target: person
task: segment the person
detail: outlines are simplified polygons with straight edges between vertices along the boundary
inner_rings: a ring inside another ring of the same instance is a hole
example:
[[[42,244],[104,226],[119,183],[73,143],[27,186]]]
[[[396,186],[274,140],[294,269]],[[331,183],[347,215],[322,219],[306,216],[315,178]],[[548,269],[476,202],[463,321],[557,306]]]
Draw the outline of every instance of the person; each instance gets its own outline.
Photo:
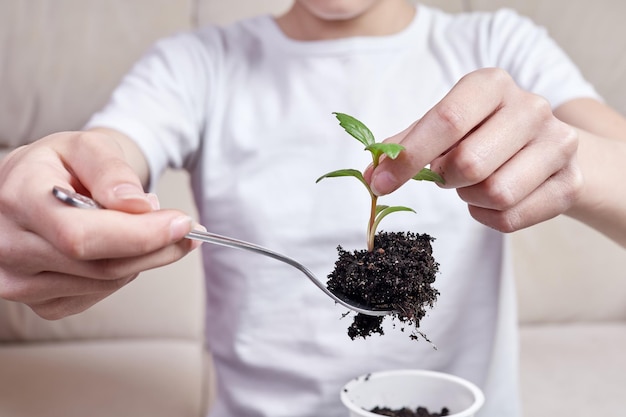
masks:
[[[368,372],[398,368],[424,368],[448,372],[471,380],[485,390],[486,402],[479,416],[520,416],[517,386],[515,295],[504,235],[562,214],[584,221],[626,247],[626,195],[611,179],[623,177],[626,152],[626,120],[606,104],[547,33],[513,11],[454,15],[403,0],[296,0],[284,15],[250,18],[225,27],[207,27],[161,40],[137,63],[115,91],[106,107],[92,117],[84,131],[55,133],[11,153],[0,167],[0,297],[27,304],[43,318],[56,319],[83,311],[133,280],[142,271],[176,261],[199,246],[183,237],[198,224],[177,210],[161,210],[150,189],[167,166],[189,170],[202,225],[213,231],[260,244],[298,259],[322,278],[331,271],[338,247],[363,249],[369,197],[361,187],[342,180],[314,183],[320,175],[339,168],[360,167],[383,203],[411,206],[418,214],[397,214],[382,221],[384,230],[410,230],[435,236],[434,255],[441,267],[436,283],[441,296],[419,328],[437,347],[412,339],[393,321],[385,320],[385,335],[350,341],[344,311],[292,268],[268,258],[213,245],[202,245],[207,288],[207,345],[215,359],[219,388],[211,416],[343,416],[338,391],[347,380]],[[396,160],[384,159],[376,169],[367,166],[368,155],[336,124],[334,111],[349,113],[369,126],[378,138],[401,143],[406,149]],[[92,196],[109,210],[78,210],[56,201],[50,191],[56,184]],[[444,186],[406,181],[427,164],[446,179]]]

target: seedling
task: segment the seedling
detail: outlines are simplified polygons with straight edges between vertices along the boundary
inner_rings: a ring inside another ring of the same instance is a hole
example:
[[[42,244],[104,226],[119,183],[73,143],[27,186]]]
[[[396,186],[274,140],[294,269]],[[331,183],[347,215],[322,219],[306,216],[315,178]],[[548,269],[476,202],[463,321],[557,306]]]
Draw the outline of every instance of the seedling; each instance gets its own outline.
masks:
[[[334,112],[334,114],[345,131],[360,142],[365,146],[365,150],[371,153],[374,167],[378,166],[381,156],[384,155],[395,160],[405,148],[401,145],[394,143],[388,143],[376,142],[375,137],[367,126],[352,116],[342,113]],[[403,206],[394,206],[378,205],[378,196],[375,195],[359,170],[353,169],[340,169],[321,176],[316,182],[318,182],[325,178],[338,177],[355,177],[364,185],[368,192],[371,200],[370,215],[367,230],[367,249],[371,252],[374,247],[374,238],[378,227],[382,219],[388,215],[395,212],[406,211],[416,213],[413,209]],[[424,168],[411,179],[421,181],[429,181],[441,183],[445,183],[444,179],[438,174],[428,168]]]

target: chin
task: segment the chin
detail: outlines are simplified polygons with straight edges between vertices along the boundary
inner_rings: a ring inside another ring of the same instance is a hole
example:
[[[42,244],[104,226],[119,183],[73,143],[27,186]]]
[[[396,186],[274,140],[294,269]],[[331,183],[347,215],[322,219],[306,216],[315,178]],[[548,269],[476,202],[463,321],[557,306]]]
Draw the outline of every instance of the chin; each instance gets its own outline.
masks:
[[[325,20],[348,20],[359,16],[371,9],[375,4],[383,0],[297,0],[301,5],[318,18]]]

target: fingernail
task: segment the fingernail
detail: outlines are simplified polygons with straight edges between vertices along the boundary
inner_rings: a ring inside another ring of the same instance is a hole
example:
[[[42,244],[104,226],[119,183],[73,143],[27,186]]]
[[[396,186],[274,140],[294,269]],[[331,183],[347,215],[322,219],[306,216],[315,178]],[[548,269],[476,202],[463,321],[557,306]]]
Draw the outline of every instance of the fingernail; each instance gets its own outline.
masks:
[[[160,203],[157,195],[153,193],[147,193],[146,196],[151,205],[152,209],[155,210],[155,211],[160,209]]]
[[[179,216],[173,220],[170,224],[170,237],[172,241],[177,241],[183,238],[188,233],[191,228],[193,221],[190,217],[186,216]]]
[[[193,226],[193,230],[197,230],[205,232],[207,231],[206,227],[203,226],[196,222],[195,222]],[[192,242],[191,250],[195,250],[196,249],[202,245],[202,241],[197,240],[193,239]]]
[[[390,193],[396,185],[397,181],[395,177],[391,173],[387,171],[381,172],[374,172],[370,186],[372,191],[375,195],[380,196]]]
[[[127,183],[129,184],[121,184],[117,186],[113,189],[114,194],[117,198],[125,200],[132,199],[146,199],[146,196],[143,190],[139,187],[133,184]]]

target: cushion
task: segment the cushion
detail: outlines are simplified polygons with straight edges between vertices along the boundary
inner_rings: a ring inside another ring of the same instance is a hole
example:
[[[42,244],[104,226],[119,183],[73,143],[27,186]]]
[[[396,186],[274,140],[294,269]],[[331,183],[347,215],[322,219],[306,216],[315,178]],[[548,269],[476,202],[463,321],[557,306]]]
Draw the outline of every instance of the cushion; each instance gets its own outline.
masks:
[[[520,321],[524,323],[586,321],[595,320],[626,321],[626,253],[623,248],[594,230],[568,217],[562,216],[513,234],[512,241],[519,299]]]
[[[101,417],[121,416],[180,417],[199,417],[204,415],[209,391],[209,386],[203,364],[207,359],[201,345],[171,340],[145,340],[137,339],[132,341],[109,341],[86,343],[58,343],[19,345],[0,345],[0,367],[2,374],[0,381],[0,415],[8,417],[59,417],[78,416]]]
[[[523,326],[521,334],[521,383],[525,417],[565,416],[574,417],[599,416],[624,416],[624,387],[626,387],[626,323],[621,323],[598,323],[562,325]]]
[[[22,304],[0,300],[0,341],[14,341],[29,342],[40,341],[154,337],[195,340],[200,344],[203,338],[204,304],[202,277],[198,274],[195,256],[173,265],[141,274],[136,280],[82,313],[54,321],[45,320],[36,315],[30,308]]]
[[[1,60],[4,64],[0,69],[0,147],[10,148],[39,138],[53,132],[79,129],[91,114],[105,103],[112,89],[135,61],[156,38],[190,26],[192,0],[80,0],[56,0],[52,2],[45,0],[0,1],[0,14],[3,18],[0,27]]]

